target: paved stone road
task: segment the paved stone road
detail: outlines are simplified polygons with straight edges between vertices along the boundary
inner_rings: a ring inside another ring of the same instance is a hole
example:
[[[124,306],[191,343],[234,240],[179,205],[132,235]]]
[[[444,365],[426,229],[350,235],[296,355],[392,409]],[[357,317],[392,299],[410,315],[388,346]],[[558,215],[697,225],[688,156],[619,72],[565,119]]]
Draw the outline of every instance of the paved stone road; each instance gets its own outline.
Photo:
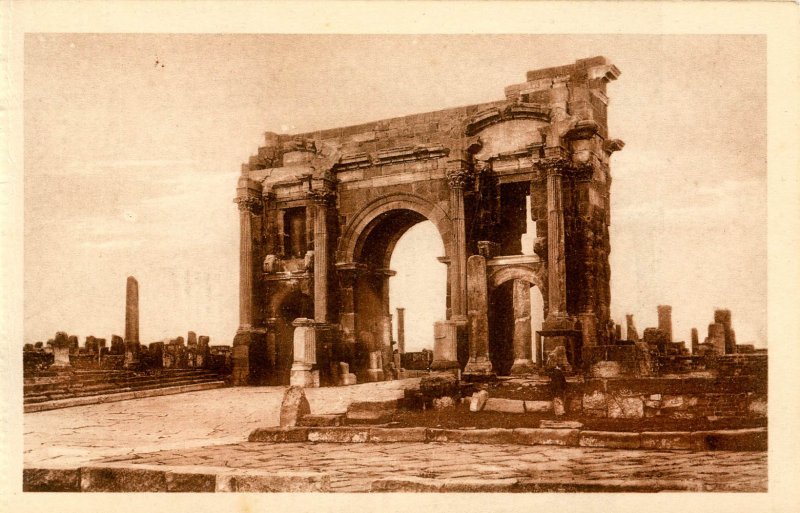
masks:
[[[767,490],[767,454],[762,452],[704,452],[600,449],[563,447],[442,443],[345,443],[244,443],[209,448],[169,451],[111,459],[115,462],[172,466],[197,465],[273,471],[292,470],[327,472],[332,474],[332,489],[339,492],[368,492],[372,481],[381,477],[411,476],[437,479],[458,478],[484,479],[529,478],[562,481],[636,480],[641,481],[688,481],[712,490],[757,492]]]
[[[257,427],[277,426],[279,422],[279,409],[285,387],[236,387],[102,404],[98,404],[24,414],[24,465],[73,465],[119,455],[235,443],[246,440],[249,433]],[[376,401],[402,397],[402,388],[418,385],[419,378],[405,380],[367,384],[345,387],[308,389],[306,393],[313,413],[342,413],[356,397],[367,396]]]

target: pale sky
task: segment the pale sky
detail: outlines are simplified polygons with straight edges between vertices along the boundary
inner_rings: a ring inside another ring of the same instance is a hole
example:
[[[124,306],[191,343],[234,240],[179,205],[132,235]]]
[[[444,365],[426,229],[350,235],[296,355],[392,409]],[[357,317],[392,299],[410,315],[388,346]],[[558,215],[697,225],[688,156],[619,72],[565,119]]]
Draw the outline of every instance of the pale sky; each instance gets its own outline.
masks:
[[[702,341],[716,306],[731,309],[738,342],[766,346],[766,40],[757,36],[416,36],[153,35],[29,34],[25,41],[25,261],[24,342],[46,341],[57,331],[106,337],[124,332],[125,277],[135,275],[140,283],[140,339],[146,343],[195,331],[212,336],[212,343],[230,343],[238,324],[238,212],[232,200],[241,163],[257,150],[265,131],[302,132],[502,99],[504,86],[524,81],[526,71],[597,55],[608,56],[623,74],[608,87],[610,136],[626,141],[624,150],[612,155],[612,316],[623,325],[625,313],[634,313],[639,330],[657,324],[656,304],[672,304],[675,340],[689,340],[689,329],[697,326]],[[428,304],[419,290],[394,300],[407,308],[407,339],[432,340],[432,321],[444,314],[443,304]],[[418,237],[413,253],[419,267],[404,265],[394,280],[439,267],[440,241],[424,236],[424,224],[407,236]],[[442,290],[442,283],[423,281],[430,289]]]

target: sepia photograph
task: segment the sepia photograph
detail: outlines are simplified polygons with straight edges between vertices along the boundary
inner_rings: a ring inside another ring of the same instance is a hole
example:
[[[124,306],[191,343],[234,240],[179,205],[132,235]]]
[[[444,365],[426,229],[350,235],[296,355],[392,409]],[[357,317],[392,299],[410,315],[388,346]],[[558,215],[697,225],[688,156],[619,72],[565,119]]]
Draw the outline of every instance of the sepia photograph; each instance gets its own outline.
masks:
[[[772,352],[795,338],[774,327],[772,221],[778,209],[772,186],[770,38],[765,31],[553,33],[538,31],[303,31],[270,31],[26,30],[20,34],[20,298],[19,329],[7,343],[10,407],[21,410],[16,498],[79,497],[90,506],[95,492],[183,492],[198,502],[208,492],[258,493],[288,501],[287,493],[388,495],[412,502],[441,494],[471,494],[491,509],[493,493],[511,510],[532,496],[551,501],[595,494],[632,498],[655,492],[724,500],[774,491],[773,408],[796,416],[796,395],[772,385],[782,368]],[[796,185],[796,168],[789,166],[786,192]]]

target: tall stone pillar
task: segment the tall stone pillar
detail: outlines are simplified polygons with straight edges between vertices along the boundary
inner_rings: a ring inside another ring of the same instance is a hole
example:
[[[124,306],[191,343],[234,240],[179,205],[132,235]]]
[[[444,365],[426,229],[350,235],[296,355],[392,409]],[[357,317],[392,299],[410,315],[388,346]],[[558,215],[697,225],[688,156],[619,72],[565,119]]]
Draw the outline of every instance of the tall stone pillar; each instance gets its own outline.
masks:
[[[668,342],[673,342],[672,331],[672,320],[671,315],[672,311],[672,307],[668,305],[660,305],[657,307],[658,317],[658,329],[665,333]]]
[[[699,351],[699,336],[697,328],[691,328],[691,349],[692,355],[698,355]]]
[[[397,344],[398,352],[401,354],[405,353],[405,341],[404,318],[404,314],[405,308],[400,307],[396,308],[397,322]]]
[[[467,262],[468,313],[469,327],[469,359],[464,370],[465,376],[478,377],[488,377],[493,375],[492,365],[489,357],[488,328],[488,300],[486,262],[485,257],[478,255],[472,255]]]
[[[139,299],[138,282],[134,277],[128,276],[126,286],[126,306],[125,329],[125,352],[124,367],[131,368],[138,366],[139,362]]]
[[[451,303],[452,317],[457,321],[463,320],[466,314],[467,307],[466,242],[464,208],[464,189],[471,179],[468,162],[465,158],[448,161],[446,174],[450,188],[450,198],[451,216],[453,224],[453,253],[450,265],[451,287]]]
[[[512,375],[517,375],[532,374],[534,370],[531,353],[532,334],[531,325],[531,313],[530,284],[521,280],[514,280],[513,285],[513,305],[514,321],[513,340],[514,362],[510,371]]]
[[[329,259],[328,229],[327,222],[329,204],[335,199],[335,192],[325,184],[323,188],[310,191],[309,196],[313,200],[315,209],[314,218],[314,320],[319,324],[327,324],[329,320],[328,293]]]
[[[262,203],[262,185],[242,175],[239,180],[237,187],[237,197],[233,200],[237,203],[240,214],[240,251],[239,296],[239,327],[233,342],[232,358],[233,362],[233,385],[248,385],[250,372],[249,347],[254,335],[253,329],[254,319],[254,274],[255,270],[254,261],[254,246],[253,217],[261,213]]]

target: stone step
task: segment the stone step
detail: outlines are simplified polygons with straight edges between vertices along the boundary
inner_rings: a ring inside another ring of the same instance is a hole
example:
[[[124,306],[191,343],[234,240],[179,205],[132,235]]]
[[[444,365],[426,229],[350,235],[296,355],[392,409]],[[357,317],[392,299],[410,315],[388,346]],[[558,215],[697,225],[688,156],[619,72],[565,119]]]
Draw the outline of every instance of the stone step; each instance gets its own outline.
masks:
[[[30,404],[73,397],[85,397],[110,393],[131,392],[154,389],[207,383],[219,381],[218,377],[207,376],[209,377],[174,379],[157,381],[126,386],[113,386],[97,387],[93,389],[84,389],[80,391],[60,392],[29,396],[24,397],[24,404]]]
[[[72,389],[86,389],[97,386],[132,386],[139,383],[166,382],[172,380],[192,378],[202,378],[217,379],[221,377],[212,371],[200,370],[189,370],[182,372],[171,372],[153,375],[134,375],[126,373],[121,376],[108,375],[101,378],[81,378],[73,380],[63,380],[56,382],[24,385],[24,395],[66,391]]]

